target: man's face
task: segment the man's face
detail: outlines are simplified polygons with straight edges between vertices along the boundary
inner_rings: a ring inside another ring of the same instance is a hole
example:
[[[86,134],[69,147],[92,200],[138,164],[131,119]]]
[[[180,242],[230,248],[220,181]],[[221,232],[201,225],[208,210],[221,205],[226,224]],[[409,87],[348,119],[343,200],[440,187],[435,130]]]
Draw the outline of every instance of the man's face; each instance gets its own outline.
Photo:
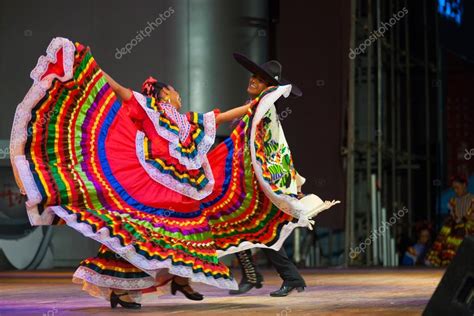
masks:
[[[249,82],[247,90],[248,95],[253,99],[257,97],[263,91],[268,87],[268,84],[260,77],[256,75],[252,75],[249,80]]]

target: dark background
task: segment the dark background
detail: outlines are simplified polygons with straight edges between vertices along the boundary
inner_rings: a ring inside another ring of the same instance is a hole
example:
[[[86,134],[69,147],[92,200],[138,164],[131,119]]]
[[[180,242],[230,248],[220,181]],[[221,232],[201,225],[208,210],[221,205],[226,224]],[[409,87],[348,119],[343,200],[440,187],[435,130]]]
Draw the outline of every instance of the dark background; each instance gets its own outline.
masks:
[[[350,1],[337,0],[335,1],[280,1],[279,22],[276,28],[276,42],[274,54],[284,65],[283,75],[296,83],[305,92],[302,98],[286,100],[293,112],[282,123],[294,156],[296,165],[302,175],[306,177],[305,192],[314,192],[323,199],[333,199],[342,200],[340,204],[317,216],[317,225],[342,229],[344,228],[345,188],[345,178],[341,153],[344,109],[347,105],[348,71],[348,61],[350,18]]]

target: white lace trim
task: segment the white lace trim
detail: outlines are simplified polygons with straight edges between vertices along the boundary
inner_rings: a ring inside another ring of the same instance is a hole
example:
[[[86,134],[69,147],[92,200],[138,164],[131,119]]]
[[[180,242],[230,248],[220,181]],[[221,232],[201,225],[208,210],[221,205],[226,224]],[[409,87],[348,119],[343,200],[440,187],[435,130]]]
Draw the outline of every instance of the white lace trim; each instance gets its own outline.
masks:
[[[36,205],[40,203],[42,199],[42,197],[38,189],[34,180],[33,175],[31,171],[29,162],[24,155],[18,155],[14,157],[14,162],[17,169],[18,174],[21,180],[24,187],[27,188],[28,199],[27,204],[31,206]]]
[[[75,272],[73,276],[75,278],[82,279],[88,282],[104,288],[109,288],[127,290],[140,290],[148,288],[154,286],[156,283],[154,279],[150,276],[143,278],[120,278],[107,275],[101,274],[91,269],[86,267],[80,266]]]
[[[145,134],[138,130],[136,137],[136,153],[141,165],[152,179],[166,187],[172,190],[197,200],[202,200],[212,193],[215,181],[208,161],[205,159],[202,164],[205,175],[209,181],[199,192],[197,189],[189,184],[180,182],[172,177],[171,175],[163,173],[145,160],[144,143]]]
[[[74,44],[66,38],[57,37],[51,41],[46,51],[46,55],[40,57],[36,66],[29,75],[33,79],[33,83],[23,100],[17,107],[12,128],[10,142],[10,154],[12,165],[17,169],[20,181],[19,185],[24,187],[27,197],[27,208],[31,225],[44,225],[51,224],[54,217],[49,213],[45,212],[40,216],[35,206],[41,201],[42,197],[33,179],[29,164],[24,155],[24,149],[28,134],[27,126],[31,118],[31,111],[45,95],[47,90],[51,87],[52,81],[56,78],[64,82],[73,78],[73,68],[75,48]],[[63,64],[64,74],[61,78],[56,74],[49,74],[45,78],[41,78],[48,68],[49,64],[56,62],[56,53],[63,47]]]
[[[179,138],[181,141],[185,141],[188,136],[191,129],[191,125],[187,119],[186,115],[180,113],[175,109],[173,105],[166,103],[160,103],[161,106],[168,116],[174,120],[174,122],[176,122],[179,127]]]
[[[216,279],[211,276],[206,276],[203,272],[194,273],[192,267],[184,266],[173,266],[171,259],[161,261],[156,259],[150,260],[136,252],[133,245],[121,246],[119,239],[110,236],[109,231],[105,226],[96,232],[94,232],[89,224],[77,222],[76,214],[69,214],[60,206],[51,207],[55,214],[65,220],[66,224],[81,233],[85,236],[95,240],[103,244],[113,251],[138,268],[147,273],[155,279],[157,274],[161,269],[168,269],[168,273],[190,279],[191,281],[204,283],[213,286],[224,289],[238,289],[238,283],[233,279],[226,279],[222,278]]]
[[[296,223],[290,222],[287,224],[285,224],[280,232],[280,236],[278,240],[270,247],[264,244],[258,243],[254,243],[247,241],[242,242],[237,246],[232,246],[225,250],[217,250],[217,254],[219,258],[234,253],[240,252],[248,249],[255,248],[263,248],[272,249],[276,251],[280,250],[283,245],[285,241],[291,234],[294,229],[300,227],[306,227],[307,225],[304,221],[299,221]]]
[[[169,142],[169,152],[172,157],[176,158],[179,162],[190,170],[199,169],[205,161],[207,163],[207,153],[215,142],[216,128],[215,115],[213,111],[204,114],[204,132],[205,134],[203,138],[197,146],[198,154],[193,158],[184,157],[178,152],[179,136],[171,132],[165,128],[159,125],[160,113],[148,108],[146,105],[146,97],[138,92],[133,91],[134,96],[145,111],[152,122],[158,134]]]
[[[278,195],[274,193],[270,185],[264,179],[261,167],[256,158],[255,145],[255,140],[257,127],[261,120],[270,109],[274,106],[274,102],[283,95],[284,97],[288,97],[291,91],[291,85],[287,85],[283,86],[279,86],[276,90],[265,95],[260,101],[258,105],[254,116],[252,122],[249,147],[250,145],[252,163],[255,174],[262,190],[265,194],[279,209],[288,214],[299,219],[299,223],[307,226],[311,228],[311,223],[308,219],[315,216],[320,212],[329,208],[336,204],[340,203],[340,201],[326,201],[323,203],[320,198],[315,195],[311,201],[315,203],[306,204],[297,198],[295,198],[285,194]]]
[[[119,289],[126,290],[128,295],[136,302],[141,302],[142,294],[141,290],[152,286],[155,284],[154,280],[150,277],[145,280],[137,278],[128,280],[128,279],[117,278],[100,274],[88,268],[80,266],[75,272],[72,279],[73,283],[82,285],[82,289],[92,296],[105,299],[109,301],[112,289]],[[140,287],[140,284],[151,284],[147,287]]]

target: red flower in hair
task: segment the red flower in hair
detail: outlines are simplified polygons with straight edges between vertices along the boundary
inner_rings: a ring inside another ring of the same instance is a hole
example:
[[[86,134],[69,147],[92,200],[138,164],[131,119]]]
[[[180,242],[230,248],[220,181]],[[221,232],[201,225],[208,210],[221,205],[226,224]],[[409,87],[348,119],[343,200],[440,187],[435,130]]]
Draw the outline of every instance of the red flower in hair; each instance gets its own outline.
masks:
[[[153,95],[154,89],[156,88],[152,85],[158,82],[157,79],[156,79],[151,76],[150,76],[143,82],[142,87],[142,92],[146,93],[149,96]]]

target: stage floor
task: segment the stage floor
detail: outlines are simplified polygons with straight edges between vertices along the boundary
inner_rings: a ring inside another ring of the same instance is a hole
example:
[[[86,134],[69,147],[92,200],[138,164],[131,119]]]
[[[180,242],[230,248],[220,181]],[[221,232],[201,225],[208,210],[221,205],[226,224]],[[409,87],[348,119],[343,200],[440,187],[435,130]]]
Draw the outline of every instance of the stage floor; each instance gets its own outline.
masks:
[[[0,272],[0,316],[21,315],[55,316],[72,315],[193,315],[275,315],[279,316],[330,315],[420,315],[443,275],[444,270],[426,269],[322,269],[318,270],[301,270],[309,287],[302,293],[295,293],[285,298],[271,298],[268,293],[279,288],[281,281],[273,270],[265,270],[265,284],[262,289],[254,290],[242,296],[229,296],[226,291],[197,283],[193,287],[206,296],[202,302],[189,301],[181,295],[175,297],[167,293],[158,297],[156,294],[144,294],[142,310],[138,311],[130,311],[119,307],[113,311],[106,301],[92,297],[80,290],[80,286],[70,283],[72,271],[28,272]]]

